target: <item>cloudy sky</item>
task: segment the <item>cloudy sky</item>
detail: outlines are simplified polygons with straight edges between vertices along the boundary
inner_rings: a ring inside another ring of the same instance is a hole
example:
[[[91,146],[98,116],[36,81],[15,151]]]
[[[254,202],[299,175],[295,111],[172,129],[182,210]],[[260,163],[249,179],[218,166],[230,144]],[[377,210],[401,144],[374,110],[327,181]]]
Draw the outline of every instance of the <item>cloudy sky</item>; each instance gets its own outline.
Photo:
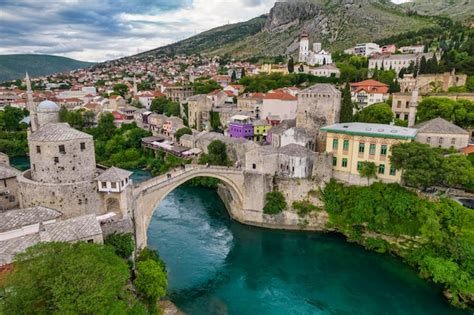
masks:
[[[103,61],[137,53],[171,43],[223,24],[244,21],[269,11],[276,0],[0,0],[0,54],[31,53],[59,55],[87,61]],[[404,0],[396,0],[393,2],[401,2]]]

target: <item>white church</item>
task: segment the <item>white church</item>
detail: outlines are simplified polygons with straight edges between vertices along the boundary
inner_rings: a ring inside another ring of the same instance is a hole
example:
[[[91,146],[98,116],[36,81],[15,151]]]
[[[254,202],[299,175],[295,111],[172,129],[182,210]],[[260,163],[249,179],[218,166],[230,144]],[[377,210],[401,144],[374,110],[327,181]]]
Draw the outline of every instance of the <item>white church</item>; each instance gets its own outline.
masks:
[[[322,50],[322,46],[320,42],[313,43],[313,48],[311,51],[309,48],[309,37],[307,32],[303,31],[301,35],[299,49],[299,63],[305,63],[311,66],[331,64],[332,62],[332,57],[330,53]]]

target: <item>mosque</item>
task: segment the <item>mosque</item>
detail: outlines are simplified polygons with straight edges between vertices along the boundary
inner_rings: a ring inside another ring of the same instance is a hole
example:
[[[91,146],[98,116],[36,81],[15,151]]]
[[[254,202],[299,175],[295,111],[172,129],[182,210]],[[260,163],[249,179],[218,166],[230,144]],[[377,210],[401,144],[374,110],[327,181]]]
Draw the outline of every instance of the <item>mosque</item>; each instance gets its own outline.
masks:
[[[44,239],[73,241],[82,240],[102,241],[103,228],[114,231],[114,223],[125,225],[127,230],[131,230],[131,215],[132,189],[131,172],[114,167],[107,169],[96,165],[93,136],[73,128],[66,123],[59,122],[60,107],[54,102],[46,100],[36,105],[33,101],[30,79],[27,74],[26,79],[28,101],[27,106],[30,113],[30,127],[28,131],[28,142],[30,162],[30,169],[21,173],[8,165],[8,157],[3,154],[0,160],[0,180],[4,180],[4,188],[0,190],[0,195],[8,196],[0,204],[0,266],[10,262],[14,254],[27,247],[22,240],[27,238],[27,244],[31,245]],[[44,232],[58,224],[63,229],[57,230],[51,235],[45,237]]]

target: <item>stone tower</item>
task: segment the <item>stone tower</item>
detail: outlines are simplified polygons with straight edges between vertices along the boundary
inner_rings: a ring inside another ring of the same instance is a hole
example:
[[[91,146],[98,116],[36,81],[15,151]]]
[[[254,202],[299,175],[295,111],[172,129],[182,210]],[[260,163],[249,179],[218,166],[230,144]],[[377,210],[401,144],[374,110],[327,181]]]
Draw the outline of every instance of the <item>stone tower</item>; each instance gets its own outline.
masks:
[[[27,108],[30,114],[30,131],[32,132],[36,131],[39,127],[38,119],[36,110],[36,106],[33,99],[33,92],[31,86],[31,82],[28,73],[26,73],[25,80],[27,88]]]
[[[307,62],[309,53],[309,37],[307,32],[305,28],[302,33],[300,38],[299,51],[299,62]]]

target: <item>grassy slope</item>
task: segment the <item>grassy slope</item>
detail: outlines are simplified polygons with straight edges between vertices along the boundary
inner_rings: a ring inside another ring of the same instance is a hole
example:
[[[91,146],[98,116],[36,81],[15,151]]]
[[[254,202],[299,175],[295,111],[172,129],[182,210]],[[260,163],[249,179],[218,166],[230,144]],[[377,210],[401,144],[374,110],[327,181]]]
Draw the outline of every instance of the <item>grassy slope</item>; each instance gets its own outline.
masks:
[[[13,55],[0,55],[0,82],[8,80],[12,80],[22,78],[27,71],[32,76],[40,76],[60,72],[68,71],[86,67],[91,65],[94,63],[84,62],[64,57],[48,55],[24,54],[17,54]]]
[[[474,22],[474,0],[413,0],[401,6],[416,11],[420,14],[425,15],[431,15],[444,16],[452,18],[453,20],[460,21]]]
[[[231,43],[239,42],[247,37],[255,34],[262,30],[266,20],[266,16],[259,16],[248,21],[234,24],[229,24],[209,30],[179,42],[155,49],[140,54],[137,56],[145,56],[151,54],[167,54],[171,55],[176,54],[181,54],[204,53],[214,50],[221,46]]]

